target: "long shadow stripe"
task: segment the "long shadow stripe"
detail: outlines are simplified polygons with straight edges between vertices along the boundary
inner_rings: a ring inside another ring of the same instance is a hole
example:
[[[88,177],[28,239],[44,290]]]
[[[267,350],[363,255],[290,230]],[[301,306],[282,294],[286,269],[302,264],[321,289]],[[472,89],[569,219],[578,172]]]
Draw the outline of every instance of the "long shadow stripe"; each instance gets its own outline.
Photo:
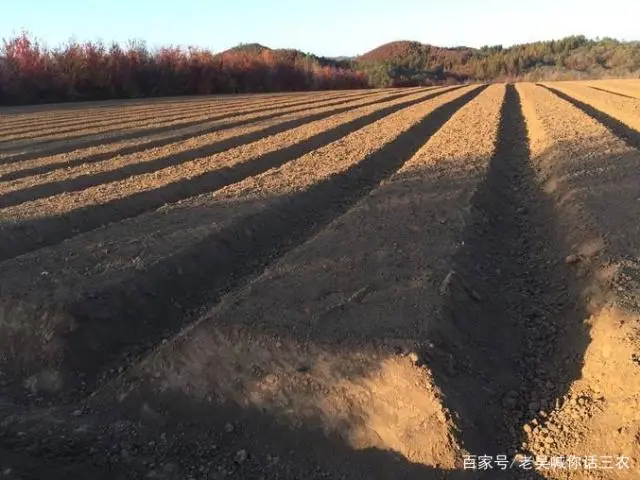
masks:
[[[587,316],[582,298],[585,286],[572,267],[556,259],[571,248],[562,230],[563,220],[553,199],[543,189],[531,158],[529,135],[519,93],[510,83],[506,89],[494,152],[483,179],[477,186],[472,196],[459,247],[452,258],[451,269],[456,279],[445,294],[441,319],[430,329],[429,346],[420,352],[432,372],[448,408],[454,411],[460,443],[475,455],[488,451],[505,451],[527,440],[523,426],[539,413],[531,404],[544,398],[551,409],[552,399],[564,396],[576,378],[580,378],[582,360],[589,338],[584,320]],[[458,363],[455,373],[433,353],[434,344]],[[542,371],[549,386],[543,387],[530,380]],[[500,478],[491,473],[477,478]]]
[[[560,98],[570,103],[603,125],[608,129],[616,136],[625,142],[632,148],[640,149],[640,132],[633,129],[618,120],[599,110],[564,93],[554,88],[541,84],[535,84],[544,88],[553,93]]]
[[[133,145],[102,153],[98,153],[63,162],[35,166],[7,173],[0,175],[0,180],[5,181],[14,180],[57,170],[71,168],[79,165],[95,163],[116,157],[138,153],[150,149],[163,147],[170,144],[190,139],[196,136],[204,135],[261,121],[272,119],[322,106],[339,105],[360,100],[360,96],[348,99],[335,99],[328,101],[317,100],[302,107],[298,104],[287,105],[286,111],[278,111],[249,119],[201,128],[197,130],[174,134],[170,136]],[[14,162],[30,160],[29,158],[13,159],[9,161]],[[256,111],[242,114],[258,113],[272,108]],[[309,107],[317,103],[323,104],[318,107]],[[215,120],[208,119],[203,126]],[[228,115],[224,118],[231,118],[237,115]],[[187,127],[180,127],[175,130],[182,130]],[[397,98],[396,95],[387,98]],[[36,157],[41,154],[37,153]]]
[[[213,192],[224,187],[283,164],[339,139],[348,134],[404,108],[452,91],[449,89],[428,94],[422,97],[390,106],[318,134],[302,142],[260,157],[252,161],[218,169],[192,178],[181,180],[153,190],[140,192],[102,204],[88,206],[71,211],[67,214],[30,220],[0,227],[2,234],[0,241],[0,262],[43,247],[57,244],[78,234],[93,230],[107,224],[133,217],[158,208],[167,203],[173,203],[200,194]]]
[[[73,145],[95,140],[98,135],[109,135],[107,139],[112,137],[119,138],[118,134],[123,135],[134,133],[134,128],[138,131],[149,129],[156,129],[173,126],[167,124],[171,121],[175,129],[183,125],[187,127],[192,124],[188,120],[195,122],[201,122],[210,118],[222,116],[227,117],[249,110],[248,113],[270,109],[281,108],[286,105],[294,106],[313,99],[301,99],[279,100],[253,102],[227,107],[208,105],[200,106],[193,109],[188,108],[176,110],[173,114],[166,114],[161,111],[156,112],[157,116],[149,118],[137,118],[123,112],[119,121],[117,119],[102,125],[91,125],[88,121],[86,128],[94,128],[92,132],[77,131],[78,127],[59,130],[42,134],[47,136],[76,131],[75,135],[53,138],[44,138],[32,135],[28,137],[11,139],[0,142],[0,151],[6,155],[10,155],[25,148],[52,148],[65,141]],[[333,95],[330,99],[348,97]]]
[[[30,146],[42,146],[45,144],[55,144],[57,145],[33,152],[28,152],[11,156],[0,160],[0,164],[6,164],[13,163],[25,160],[30,160],[44,156],[65,153],[71,150],[75,149],[106,145],[119,142],[163,133],[178,129],[186,128],[220,120],[271,110],[274,108],[262,106],[260,108],[238,111],[231,113],[225,113],[189,122],[185,122],[178,125],[167,125],[163,126],[137,130],[106,138],[87,138],[72,142],[68,139],[45,140],[42,142],[33,144]],[[303,102],[297,102],[290,106],[294,107],[309,105],[326,102],[326,99],[314,99]],[[345,102],[350,100],[339,96],[340,101]],[[278,112],[272,115],[278,116],[283,114]],[[253,119],[246,122],[257,121]],[[95,137],[96,133],[91,136]]]
[[[394,140],[344,172],[338,173],[302,191],[275,201],[263,211],[243,218],[222,232],[213,234],[173,256],[157,263],[128,280],[100,291],[66,308],[77,321],[78,327],[68,338],[66,365],[73,371],[82,371],[88,380],[98,374],[107,363],[116,359],[124,350],[135,355],[183,327],[192,312],[215,301],[222,295],[260,272],[266,265],[308,239],[374,189],[383,180],[396,173],[453,114],[483,91],[486,86],[479,87],[436,109]],[[90,340],[100,338],[100,346]]]
[[[176,154],[172,154],[149,161],[130,164],[116,170],[85,175],[60,181],[41,184],[0,195],[0,208],[4,208],[21,203],[62,193],[77,191],[102,184],[122,180],[135,175],[150,173],[175,165],[205,157],[268,137],[303,125],[315,121],[352,110],[396,99],[398,95],[361,104],[342,107],[291,120],[253,132]]]
[[[54,128],[58,126],[85,125],[89,126],[116,121],[126,115],[130,117],[136,116],[141,120],[152,118],[157,114],[163,117],[172,114],[178,114],[182,112],[196,112],[207,108],[212,109],[232,108],[244,105],[259,104],[270,102],[287,101],[284,97],[260,97],[255,99],[241,99],[218,101],[214,98],[201,100],[196,102],[151,106],[147,108],[133,108],[125,106],[113,110],[105,114],[89,106],[72,115],[51,117],[47,118],[46,111],[39,116],[28,121],[16,122],[0,125],[0,137],[8,131],[22,130],[22,133],[36,132],[46,128]],[[290,97],[288,101],[295,101],[296,97]],[[83,118],[79,118],[81,114],[86,116]]]
[[[55,133],[62,133],[71,132],[78,129],[78,125],[88,128],[116,126],[123,122],[137,121],[141,123],[151,119],[159,121],[175,116],[176,121],[185,118],[187,113],[195,116],[211,110],[215,111],[224,108],[232,107],[236,105],[221,105],[214,102],[204,102],[194,106],[157,108],[145,112],[121,110],[117,112],[113,112],[107,116],[96,114],[83,116],[79,115],[64,119],[41,119],[37,122],[23,126],[17,125],[0,130],[0,138],[8,132],[14,135],[24,135],[23,137],[11,139],[14,141],[28,138],[35,134],[47,130],[56,129]],[[90,113],[89,109],[81,113]]]
[[[263,94],[214,94],[212,95],[178,96],[168,97],[142,97],[134,100],[130,99],[93,100],[74,102],[41,104],[17,106],[0,106],[0,113],[4,118],[0,125],[5,125],[9,122],[16,124],[25,124],[40,119],[44,116],[48,116],[53,119],[72,118],[89,110],[93,111],[104,110],[103,114],[108,114],[117,109],[142,109],[147,110],[155,108],[173,107],[179,105],[189,106],[209,100],[225,102],[234,101],[255,97],[266,98]],[[279,95],[287,95],[293,98],[299,94],[311,94],[315,92],[302,91],[284,93]],[[277,98],[277,93],[268,97]]]
[[[599,87],[591,86],[587,86],[592,89],[610,94],[616,95],[622,97],[632,99],[637,99],[639,98],[635,97],[621,93],[605,89]]]
[[[77,131],[81,129],[101,129],[101,133],[108,133],[125,130],[136,124],[147,127],[149,123],[158,123],[172,121],[176,122],[210,114],[218,113],[226,108],[236,108],[240,106],[222,107],[214,104],[210,104],[188,109],[177,109],[170,111],[159,111],[145,115],[131,114],[122,111],[119,116],[115,116],[105,119],[81,119],[70,122],[60,122],[56,124],[45,124],[34,127],[28,130],[13,130],[8,133],[0,132],[0,139],[7,134],[13,135],[9,142],[26,141],[30,139],[36,140],[43,135],[43,130],[55,130],[55,132],[49,131],[46,135],[58,135]],[[71,140],[97,134],[95,132],[91,132],[67,137],[45,139],[41,142],[53,142],[67,138]],[[269,103],[260,101],[261,106]],[[4,143],[0,140],[0,146]],[[13,149],[18,147],[7,147]]]
[[[227,110],[254,108],[285,108],[289,105],[294,105],[302,100],[294,98],[274,98],[270,99],[249,100],[229,102],[223,104],[212,101],[191,106],[177,106],[167,110],[158,108],[151,111],[142,113],[123,111],[105,118],[98,117],[84,120],[79,118],[72,121],[56,121],[56,123],[43,123],[32,127],[28,130],[11,129],[9,134],[21,136],[7,140],[11,142],[24,141],[42,136],[42,129],[56,129],[55,134],[74,132],[81,126],[85,129],[90,128],[100,128],[104,129],[102,133],[109,133],[126,130],[133,124],[143,124],[167,122],[174,122],[191,119],[209,114],[232,113]],[[344,98],[370,95],[372,92],[345,94]],[[93,133],[86,133],[75,136],[65,137],[72,140],[97,134]],[[62,140],[66,138],[41,140],[45,142],[53,142]],[[335,95],[324,98],[327,99],[342,98],[343,95]],[[5,127],[5,131],[0,131],[0,139],[7,134]],[[14,146],[3,149],[8,150],[20,148]]]

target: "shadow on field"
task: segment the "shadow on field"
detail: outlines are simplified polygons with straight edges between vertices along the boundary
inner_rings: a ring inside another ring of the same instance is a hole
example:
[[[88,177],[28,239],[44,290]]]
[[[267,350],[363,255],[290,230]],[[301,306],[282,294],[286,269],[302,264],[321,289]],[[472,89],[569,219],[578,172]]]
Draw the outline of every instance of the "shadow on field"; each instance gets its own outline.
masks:
[[[278,257],[308,239],[349,208],[402,166],[457,110],[477,96],[485,87],[479,87],[438,108],[393,141],[349,169],[297,193],[283,198],[256,213],[245,216],[222,231],[207,237],[137,274],[130,280],[95,293],[93,297],[67,306],[80,326],[68,339],[69,365],[74,369],[80,368],[89,373],[105,360],[103,348],[110,352],[122,348],[117,346],[121,341],[137,343],[142,337],[156,344],[162,331],[179,329],[184,321],[184,312],[209,304]],[[285,149],[288,161],[401,109],[419,102],[412,101],[384,109],[323,134],[322,142],[311,141],[312,147],[294,147],[292,155]],[[92,319],[94,311],[108,312],[111,322]],[[101,339],[101,350],[92,350],[87,336]],[[95,328],[99,323],[101,332],[97,338]],[[432,94],[420,99],[432,98],[438,94]],[[144,292],[155,292],[153,298]],[[135,334],[139,325],[141,337]]]
[[[285,92],[287,93],[262,94],[229,94],[207,95],[179,96],[138,98],[130,99],[79,101],[60,103],[37,104],[18,106],[0,106],[0,112],[4,115],[21,115],[25,114],[42,115],[47,115],[60,112],[69,112],[75,114],[89,108],[94,109],[118,108],[156,106],[168,106],[176,104],[185,105],[209,100],[233,100],[259,97],[261,98],[288,95],[294,96],[298,94],[307,94],[310,92]]]
[[[460,108],[480,93],[484,88],[479,88],[437,109],[393,142],[344,173],[280,201],[271,208],[232,227],[219,238],[206,238],[143,272],[134,272],[127,284],[115,285],[77,305],[69,305],[69,310],[84,308],[84,312],[77,315],[79,328],[68,337],[69,358],[64,359],[70,369],[94,375],[125,348],[120,342],[149,342],[147,348],[184,325],[186,311],[214,300],[243,279],[263,269],[265,265],[313,236],[334,219],[343,214],[399,168]],[[166,408],[180,408],[176,415],[191,413],[202,429],[210,419],[216,430],[204,430],[203,440],[196,445],[205,445],[204,461],[213,459],[213,465],[225,464],[241,478],[259,478],[272,467],[283,478],[326,478],[325,471],[338,478],[473,478],[471,473],[453,472],[411,463],[398,454],[376,448],[355,450],[344,439],[332,434],[326,435],[315,425],[285,426],[270,414],[252,408],[216,407],[181,397],[157,397],[170,403]],[[122,465],[121,453],[105,455],[100,447],[107,439],[111,445],[118,445],[119,435],[102,432],[101,438],[85,438],[75,430],[63,441],[51,440],[36,426],[32,432],[20,424],[15,430],[28,433],[19,436],[7,428],[1,436],[11,468],[37,477],[46,473],[48,478],[67,478],[73,473],[86,471],[93,478],[99,478],[102,465],[108,465],[109,479],[135,470],[129,465]],[[184,440],[170,441],[174,456],[189,462],[202,448]],[[330,347],[339,354],[365,354],[371,347],[357,340],[344,347]],[[397,337],[415,339],[416,319],[412,319],[409,330],[403,325],[390,325]],[[239,419],[237,437],[219,433],[230,418]],[[317,328],[310,331],[312,341],[320,343],[318,332],[333,331],[332,340],[345,331]],[[249,451],[248,460],[239,467],[232,458],[239,448]],[[205,449],[215,435],[224,435],[214,452]],[[128,452],[144,451],[149,443],[136,441],[135,447],[125,447]],[[171,457],[172,453],[152,452],[148,454],[154,459]],[[267,454],[281,458],[277,466],[271,466]],[[91,316],[97,312],[105,312],[103,306],[107,307],[107,317]],[[148,464],[137,465],[139,471],[148,471]],[[339,309],[323,312],[323,319],[332,312],[340,314]],[[88,444],[97,452],[87,456]],[[27,443],[31,446],[27,454],[21,446]],[[147,288],[154,292],[153,298],[146,295]],[[197,437],[198,427],[188,433]],[[397,279],[391,270],[388,280]],[[45,423],[37,423],[44,429],[50,427]],[[48,439],[41,444],[33,439]],[[294,329],[297,334],[305,335],[303,331]],[[150,436],[157,442],[158,434]],[[162,432],[171,430],[163,425]]]
[[[0,239],[0,260],[8,259],[40,248],[57,244],[80,233],[87,232],[107,224],[133,217],[158,208],[168,203],[172,203],[201,194],[213,192],[250,176],[255,175],[293,160],[299,156],[321,147],[402,109],[446,93],[438,91],[412,100],[392,105],[320,133],[294,145],[265,155],[259,158],[210,171],[198,176],[180,180],[152,190],[143,191],[103,203],[82,207],[63,215],[40,218],[15,223],[6,227],[3,233],[4,241]],[[181,155],[162,158],[162,162],[173,163],[177,156],[179,161],[184,161],[220,151],[234,143],[234,139],[222,143],[188,152]],[[332,111],[286,122],[290,128],[340,112]],[[253,140],[256,135],[250,133],[242,141]],[[282,125],[268,128],[273,131],[283,129]],[[355,108],[351,106],[340,110],[347,111]],[[140,168],[148,168],[143,162]],[[376,99],[372,104],[381,102]]]
[[[118,409],[92,412],[79,418],[70,416],[59,422],[64,414],[49,412],[37,421],[8,423],[0,434],[0,467],[12,478],[40,480],[66,480],[72,478],[89,478],[99,480],[145,479],[180,480],[188,478],[262,480],[266,478],[293,479],[429,480],[446,479],[460,480],[478,478],[473,472],[453,471],[412,463],[397,453],[376,448],[355,449],[337,435],[325,434],[315,428],[302,426],[295,428],[284,424],[258,409],[228,406],[216,408],[180,397],[165,395],[152,405],[157,411],[144,407],[147,414],[144,421]],[[165,407],[181,421],[174,422],[158,413]],[[238,452],[246,452],[244,459],[238,462]]]
[[[131,163],[115,170],[90,174],[59,181],[41,184],[0,195],[0,208],[16,205],[24,202],[68,192],[73,192],[108,183],[123,180],[136,175],[151,173],[173,166],[200,159],[305,125],[309,123],[353,110],[401,98],[406,93],[361,104],[338,108],[290,120],[262,129],[175,154],[171,154],[143,162]],[[324,145],[356,129],[392,112],[399,107],[393,106],[364,116],[312,137],[287,150],[294,152],[304,146],[308,151],[317,148],[313,145]],[[211,178],[212,174],[206,174],[199,177],[184,180],[171,184],[168,188],[181,191],[180,195],[192,196],[201,193],[197,188],[200,183],[209,189],[218,183]],[[217,171],[216,176],[236,177],[226,173],[231,170],[242,170],[259,171],[259,164],[272,165],[265,157],[277,157],[284,163],[288,157],[281,149],[252,162],[250,166],[245,164],[234,167],[224,168]],[[421,98],[400,104],[402,108],[425,99]],[[230,125],[222,125],[215,130],[227,130]],[[161,204],[172,202],[172,199],[163,200]],[[430,95],[438,96],[439,92]],[[152,191],[157,194],[159,189]],[[251,123],[246,120],[241,123]]]
[[[131,118],[138,118],[143,121],[152,118],[156,115],[161,119],[168,117],[172,114],[177,115],[188,111],[191,117],[195,113],[209,110],[212,115],[224,109],[238,110],[242,107],[262,108],[270,105],[276,107],[294,106],[304,100],[311,101],[313,96],[308,93],[305,100],[304,95],[258,96],[254,98],[232,98],[219,100],[211,97],[205,97],[191,103],[175,101],[175,105],[166,107],[162,105],[158,106],[149,105],[148,108],[138,108],[134,109],[125,104],[119,107],[114,103],[109,112],[102,112],[92,104],[80,109],[78,113],[52,116],[51,113],[33,114],[30,119],[16,120],[10,123],[0,124],[0,138],[8,132],[35,133],[47,128],[78,126],[91,127],[98,125],[117,125],[117,120],[124,121]],[[340,96],[358,98],[383,93],[379,90],[374,91],[344,92],[343,96],[326,92],[322,95],[318,93],[317,98],[324,98],[325,102]]]
[[[32,152],[19,153],[0,159],[0,163],[5,164],[37,159],[45,156],[65,153],[70,150],[70,146],[74,149],[101,146],[128,140],[170,132],[179,129],[202,125],[218,120],[223,120],[234,117],[270,110],[274,107],[262,106],[261,107],[211,116],[204,119],[194,120],[190,122],[184,122],[177,125],[168,125],[151,128],[145,128],[132,131],[126,131],[122,134],[110,136],[105,138],[99,134],[93,134],[85,136],[69,137],[63,139],[45,140],[38,142],[29,142],[28,147],[45,147]],[[328,105],[335,104],[343,104],[368,95],[362,94],[353,96],[330,98],[331,102],[327,103],[327,99],[314,99],[301,102],[294,102],[290,107],[301,107],[284,112],[280,110],[247,120],[243,120],[203,130],[202,133],[208,133],[225,128],[230,128],[258,121],[274,118],[298,111],[303,111],[316,104]],[[24,149],[24,146],[9,146],[5,148],[0,148],[0,152]],[[195,134],[191,131],[187,139]],[[142,145],[136,145],[137,149]],[[115,152],[111,152],[112,157]]]
[[[625,142],[632,148],[640,149],[640,132],[629,127],[622,122],[599,110],[564,93],[554,88],[541,84],[535,84],[538,86],[544,88],[553,93],[560,98],[570,103],[609,129],[612,133]]]
[[[480,93],[483,87],[479,87],[440,107],[385,147],[351,168],[326,180],[243,216],[220,231],[215,230],[197,241],[181,246],[147,266],[138,270],[133,262],[131,273],[92,292],[91,296],[65,293],[59,285],[28,290],[49,304],[62,296],[64,318],[60,323],[76,326],[64,341],[65,365],[94,379],[107,363],[120,360],[122,352],[149,348],[184,325],[186,314],[210,303],[276,258],[310,237],[373,189],[379,182],[393,173],[436,131],[461,107]],[[4,288],[5,292],[33,278],[23,260],[15,259],[17,278]],[[350,124],[339,134],[345,134],[384,116],[377,113],[374,117]],[[291,160],[308,149],[304,144],[294,148],[291,154],[286,150],[287,160]],[[42,250],[43,262],[36,261],[32,266],[40,271],[52,253]],[[72,266],[79,249],[66,256],[65,263]],[[19,298],[26,296],[21,288],[13,294]],[[161,209],[156,221],[166,221]],[[154,228],[153,216],[148,219],[148,228]],[[335,130],[327,134],[334,140]],[[66,225],[62,235],[70,231]],[[313,142],[313,149],[321,144]],[[96,232],[98,243],[101,232]],[[122,214],[130,216],[131,212],[126,211]],[[393,106],[393,112],[401,107]]]
[[[381,378],[375,373],[386,360],[375,348],[381,344],[410,349],[412,344],[423,345],[422,359],[436,374],[437,383],[445,395],[444,403],[460,415],[468,413],[456,400],[478,402],[482,395],[467,384],[453,392],[451,380],[472,379],[487,362],[465,371],[466,348],[478,348],[477,339],[463,345],[461,353],[442,341],[452,330],[441,331],[448,318],[448,304],[441,299],[440,286],[449,269],[452,255],[458,266],[457,243],[464,229],[464,214],[458,206],[469,199],[477,184],[484,181],[465,169],[468,159],[455,159],[451,165],[435,165],[412,173],[404,173],[380,188],[301,247],[287,255],[287,264],[273,267],[201,323],[188,330],[167,348],[163,348],[141,367],[147,378],[168,382],[176,397],[158,395],[156,388],[141,394],[144,401],[159,401],[152,407],[180,416],[182,412],[193,412],[196,423],[218,416],[217,406],[193,399],[204,397],[252,405],[270,412],[281,404],[296,412],[331,406],[330,397],[323,397],[337,382],[344,393],[349,390],[345,383],[352,375],[357,385],[366,385],[366,378]],[[490,449],[495,445],[490,433],[500,436],[501,431],[463,430],[461,435],[466,443],[475,435],[486,435],[482,444],[467,445],[474,453],[507,454],[513,452]],[[337,412],[345,421],[336,428],[345,436],[358,421],[357,403],[345,393],[351,412]],[[284,383],[276,384],[279,395],[265,400],[256,386],[273,375]],[[459,470],[455,472],[433,471],[435,478],[459,475],[463,478],[477,478],[477,472]],[[292,380],[297,372],[310,372],[310,392]],[[229,341],[220,340],[220,333],[233,328],[245,329],[244,334]],[[367,425],[385,410],[381,413],[367,410],[360,421]],[[303,424],[322,429],[322,414],[313,422],[314,413]],[[327,371],[331,373],[327,383],[316,388],[313,382]],[[388,416],[386,426],[402,422],[403,411],[398,417]],[[385,472],[378,478],[403,478],[399,472]],[[505,355],[507,345],[496,345],[495,357]],[[462,335],[455,331],[448,341],[458,341]],[[301,439],[301,451],[314,451]],[[354,357],[370,359],[368,364],[357,363]],[[410,402],[410,392],[403,389],[401,395]],[[299,354],[292,345],[307,345]],[[478,316],[491,328],[490,317]],[[495,174],[490,165],[486,182]],[[307,396],[313,398],[310,408],[304,400]],[[296,362],[303,362],[304,369],[296,368]],[[457,327],[470,331],[466,323]],[[266,352],[275,351],[281,351],[272,357]],[[416,472],[426,476],[430,470]],[[416,444],[415,449],[428,447]]]
[[[82,165],[101,162],[119,156],[129,155],[142,152],[149,149],[160,148],[173,143],[187,140],[198,135],[204,135],[249,124],[258,121],[263,121],[301,111],[307,110],[311,107],[291,110],[279,114],[262,116],[255,119],[237,121],[220,125],[209,126],[210,120],[208,120],[201,125],[202,128],[190,129],[185,132],[180,132],[183,128],[177,127],[178,132],[168,136],[158,139],[141,142],[134,145],[122,147],[108,152],[92,154],[63,162],[34,166],[5,173],[1,176],[2,180],[13,180],[50,172],[60,169],[70,168]],[[3,163],[12,163],[29,159],[12,157]],[[45,154],[37,153],[26,153],[25,155],[37,158]],[[331,106],[335,102],[328,102],[325,98],[324,106]],[[340,104],[345,102],[339,101],[334,104]],[[359,100],[356,98],[351,101]],[[227,114],[226,118],[230,118]]]
[[[617,92],[601,88],[592,86],[589,85],[589,88],[610,94],[616,95],[621,97],[633,99],[637,99],[637,97],[632,96]]]
[[[584,354],[589,340],[588,328],[583,322],[588,316],[583,294],[586,284],[563,259],[572,252],[562,227],[565,219],[559,218],[555,202],[543,192],[531,162],[527,134],[518,94],[513,86],[508,86],[503,108],[498,141],[485,178],[471,199],[471,213],[462,235],[463,243],[452,259],[450,282],[443,309],[442,326],[434,330],[431,342],[455,359],[454,366],[432,361],[428,348],[424,351],[425,362],[432,367],[436,380],[444,395],[444,402],[458,414],[462,442],[471,452],[512,455],[519,451],[528,451],[520,445],[525,440],[522,426],[537,416],[539,411],[553,409],[555,399],[562,397],[575,379],[580,377]]]
[[[574,201],[579,202],[601,232],[607,232],[603,240],[607,248],[608,263],[618,268],[615,281],[619,292],[616,301],[620,306],[636,313],[640,312],[640,224],[637,220],[640,216],[640,196],[637,191],[640,180],[640,132],[612,117],[555,89],[540,85],[573,105],[606,127],[610,132],[628,145],[632,150],[624,155],[611,157],[594,156],[592,152],[586,152],[580,162],[571,163],[565,162],[563,173],[568,177],[563,183]],[[576,146],[568,145],[567,150],[576,150]]]
[[[156,109],[148,112],[140,111],[128,112],[124,109],[109,116],[100,116],[89,118],[76,118],[71,120],[67,119],[48,121],[42,118],[40,122],[21,127],[16,126],[10,130],[12,143],[17,142],[21,143],[30,139],[36,139],[35,145],[57,140],[49,139],[37,141],[37,137],[42,137],[45,131],[54,129],[56,135],[78,131],[91,128],[101,128],[101,134],[125,131],[131,122],[140,124],[145,122],[157,125],[165,121],[178,121],[191,119],[208,114],[212,115],[217,113],[224,108],[233,108],[235,104],[222,106],[214,103],[198,105],[187,110],[181,106],[176,108],[163,110]],[[84,136],[95,135],[85,133],[80,135],[70,136],[71,141]],[[0,130],[0,138],[7,134],[7,130]]]
[[[100,372],[126,365],[118,356],[127,351],[139,356],[194,318],[187,313],[215,304],[226,293],[240,286],[206,317],[156,349],[161,361],[141,364],[153,380],[179,366],[172,390],[148,391],[142,380],[129,400],[153,426],[137,427],[135,449],[126,435],[104,435],[102,440],[73,433],[64,445],[49,442],[49,454],[24,453],[23,443],[43,435],[37,427],[20,441],[21,424],[0,434],[1,443],[27,473],[53,472],[62,467],[60,477],[86,467],[90,477],[108,464],[113,476],[149,471],[144,459],[183,459],[180,469],[210,460],[240,478],[322,478],[326,474],[339,478],[478,478],[477,472],[451,471],[414,464],[388,448],[354,449],[343,433],[368,423],[335,408],[339,421],[333,433],[324,433],[323,417],[313,413],[327,402],[310,402],[305,422],[290,425],[268,407],[283,404],[278,394],[265,403],[242,374],[248,369],[257,381],[266,381],[271,371],[283,368],[290,343],[305,345],[285,381],[299,379],[291,399],[323,399],[325,389],[306,388],[305,375],[316,379],[329,370],[329,387],[341,389],[343,378],[360,387],[376,374],[388,358],[378,351],[381,345],[402,357],[417,344],[421,362],[432,372],[445,404],[454,414],[463,445],[474,454],[509,455],[520,449],[522,425],[563,395],[579,375],[589,334],[583,321],[589,314],[583,295],[590,282],[564,261],[584,235],[566,203],[577,202],[606,234],[615,253],[640,252],[633,230],[640,203],[635,203],[639,157],[607,158],[586,155],[574,164],[552,165],[559,184],[551,195],[539,181],[538,165],[532,165],[517,91],[508,86],[495,154],[491,159],[455,159],[406,172],[385,183],[458,109],[480,92],[476,90],[436,110],[402,136],[349,171],[292,196],[213,235],[209,235],[141,271],[134,270],[124,280],[65,305],[78,321],[78,329],[67,337],[65,368],[86,374],[89,388],[94,387]],[[238,362],[219,362],[217,345],[196,340],[231,328],[245,329],[245,337],[230,346]],[[126,465],[120,454],[104,455],[100,447],[87,459],[87,446],[116,441],[138,454]],[[156,427],[168,435],[166,450],[149,449],[145,434],[157,441]],[[373,428],[395,427],[402,417],[384,416]],[[139,380],[130,370],[113,384],[127,391],[126,378]],[[203,210],[179,213],[198,221],[211,213]],[[166,219],[166,236],[184,226]],[[249,454],[241,465],[233,460],[239,449]],[[379,391],[366,392],[354,397],[377,400]],[[272,358],[257,355],[264,350],[281,352]],[[146,235],[152,235],[157,225],[150,221]],[[277,389],[286,399],[292,390]],[[336,360],[323,369],[327,356]],[[167,425],[172,417],[183,425]],[[485,478],[500,477],[494,469]],[[172,437],[182,427],[189,432]],[[245,340],[256,342],[248,351]],[[579,227],[567,233],[566,224]],[[275,261],[286,253],[285,264]]]
[[[133,108],[125,103],[118,107],[116,103],[112,104],[112,109],[106,112],[95,109],[93,103],[79,109],[79,113],[55,116],[45,110],[41,115],[35,115],[30,118],[11,122],[8,127],[0,125],[0,139],[8,131],[21,135],[20,139],[38,136],[42,130],[59,127],[55,133],[72,132],[80,126],[86,128],[103,125],[108,126],[118,126],[118,121],[123,122],[134,118],[140,121],[152,119],[158,121],[168,119],[186,119],[202,112],[218,113],[221,109],[233,109],[244,106],[248,107],[249,100],[253,106],[265,106],[266,101],[275,107],[288,104],[296,100],[296,96],[269,96],[265,95],[252,98],[235,98],[221,99],[210,97],[200,97],[197,101],[187,102],[177,102],[155,105],[151,102],[147,105],[143,104],[144,108]],[[333,98],[327,93],[327,100]],[[188,115],[180,115],[188,112]]]

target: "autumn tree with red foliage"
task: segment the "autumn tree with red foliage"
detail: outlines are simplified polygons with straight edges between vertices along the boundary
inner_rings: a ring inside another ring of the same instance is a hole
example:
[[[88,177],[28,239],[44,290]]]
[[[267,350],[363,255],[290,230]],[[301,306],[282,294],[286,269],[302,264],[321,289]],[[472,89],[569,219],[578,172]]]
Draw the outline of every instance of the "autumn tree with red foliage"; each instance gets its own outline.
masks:
[[[469,81],[539,80],[640,76],[640,42],[622,42],[609,38],[590,40],[583,36],[571,36],[563,39],[504,47],[497,45],[476,49],[464,47],[443,48],[411,41],[401,41],[388,43],[358,57],[342,60],[322,58],[291,49],[270,49],[259,44],[242,45],[218,54],[203,49],[168,47],[151,52],[141,43],[131,43],[124,48],[116,44],[107,47],[98,43],[70,43],[54,50],[43,48],[27,34],[6,41],[0,51],[0,104],[14,104],[119,98],[261,92],[416,86],[452,84]]]
[[[141,43],[130,43],[125,49],[115,43],[108,48],[98,43],[70,43],[54,50],[43,48],[25,33],[18,37],[5,41],[0,53],[0,104],[19,104],[120,98],[260,92],[365,88],[368,84],[365,74],[349,68],[323,63],[318,58],[293,50],[273,50],[263,47],[254,52],[240,47],[217,55],[204,49],[170,47],[151,52]]]

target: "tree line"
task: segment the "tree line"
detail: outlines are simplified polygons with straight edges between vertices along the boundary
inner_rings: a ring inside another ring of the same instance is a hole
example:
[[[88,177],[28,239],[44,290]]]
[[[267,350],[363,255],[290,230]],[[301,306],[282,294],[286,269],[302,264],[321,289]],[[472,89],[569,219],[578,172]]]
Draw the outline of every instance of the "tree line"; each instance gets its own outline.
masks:
[[[640,76],[640,42],[622,42],[611,38],[589,39],[583,36],[572,36],[561,39],[505,47],[498,45],[474,49],[465,47],[445,48],[407,41],[385,44],[361,56],[339,60],[320,57],[291,49],[273,50],[258,44],[242,45],[218,54],[205,49],[172,47],[150,50],[141,42],[131,42],[127,45],[71,42],[54,49],[45,48],[25,33],[4,42],[0,49],[0,104],[8,105],[68,101],[208,94],[342,89],[447,84],[475,82],[527,80],[531,81]]]
[[[125,48],[115,43],[108,47],[100,43],[70,43],[55,49],[45,48],[25,34],[5,41],[0,52],[0,104],[8,105],[73,101],[206,94],[367,88],[369,84],[365,74],[354,70],[351,65],[310,55],[294,50],[273,50],[256,45],[241,46],[216,55],[206,49],[170,47],[151,51],[141,42],[131,42]]]

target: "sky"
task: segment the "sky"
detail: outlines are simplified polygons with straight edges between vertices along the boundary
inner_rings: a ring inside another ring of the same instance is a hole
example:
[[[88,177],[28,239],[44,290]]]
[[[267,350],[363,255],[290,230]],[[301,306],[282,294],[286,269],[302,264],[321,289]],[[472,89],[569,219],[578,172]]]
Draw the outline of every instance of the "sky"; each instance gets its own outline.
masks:
[[[126,42],[133,39],[144,40],[150,48],[170,45],[195,46],[221,51],[239,44],[256,42],[274,48],[294,48],[324,56],[350,56],[364,53],[384,43],[396,40],[414,40],[441,46],[460,46],[505,45],[558,38],[573,34],[583,34],[591,38],[607,36],[625,40],[640,40],[640,0],[538,0],[534,1],[502,0],[320,0],[106,0],[0,0],[0,38],[8,38],[25,30],[51,48],[73,39],[80,41]]]

